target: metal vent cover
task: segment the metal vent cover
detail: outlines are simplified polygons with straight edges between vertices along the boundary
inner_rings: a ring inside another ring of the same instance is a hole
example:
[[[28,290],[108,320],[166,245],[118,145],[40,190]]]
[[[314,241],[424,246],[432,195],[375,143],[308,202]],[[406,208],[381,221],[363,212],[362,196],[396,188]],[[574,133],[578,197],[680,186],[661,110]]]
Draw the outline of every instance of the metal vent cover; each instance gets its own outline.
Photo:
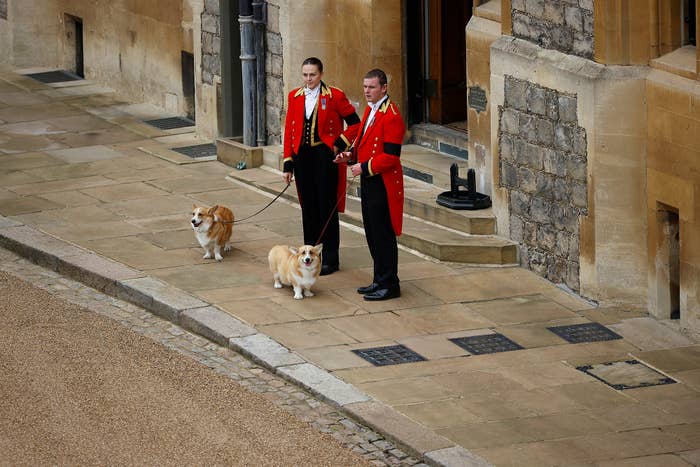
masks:
[[[584,324],[567,325],[563,326],[549,327],[549,330],[563,339],[570,343],[580,343],[606,341],[621,339],[622,337],[606,327],[598,323],[582,323]]]
[[[25,76],[41,82],[46,84],[63,82],[74,81],[82,80],[83,78],[71,72],[63,70],[57,70],[53,71],[27,74]]]
[[[504,352],[523,349],[523,347],[501,334],[495,333],[491,334],[454,338],[448,339],[453,343],[465,350],[471,354],[476,355],[489,354],[493,353]]]
[[[356,349],[351,351],[376,366],[381,366],[415,362],[425,361],[425,358],[408,348],[402,345],[388,346],[363,349]]]
[[[171,150],[179,153],[191,158],[195,159],[207,157],[217,157],[217,152],[216,145],[210,143],[197,145],[174,148],[171,148]]]
[[[166,130],[182,128],[193,126],[196,125],[194,121],[185,117],[176,117],[169,117],[157,119],[146,120],[143,122],[162,130]]]

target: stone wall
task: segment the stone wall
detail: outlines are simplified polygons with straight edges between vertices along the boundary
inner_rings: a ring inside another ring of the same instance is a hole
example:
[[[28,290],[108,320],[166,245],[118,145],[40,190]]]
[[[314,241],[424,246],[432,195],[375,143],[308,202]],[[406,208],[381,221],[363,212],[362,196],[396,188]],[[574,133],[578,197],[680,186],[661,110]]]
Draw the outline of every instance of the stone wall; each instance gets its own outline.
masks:
[[[267,145],[282,145],[282,113],[285,106],[285,99],[283,73],[283,54],[282,39],[280,29],[280,6],[278,0],[268,0],[267,5],[266,58],[266,111]]]
[[[586,131],[577,123],[577,97],[505,75],[504,106],[499,107],[500,184],[508,191],[510,234],[511,238],[520,243],[521,264],[555,283],[563,283],[575,291],[580,291],[579,270],[579,216],[587,215],[587,166]]]
[[[8,17],[8,9],[7,0],[0,0],[0,19],[7,19]]]
[[[267,145],[281,144],[281,115],[284,104],[284,98],[282,72],[282,44],[279,25],[279,5],[274,1],[268,1],[268,20],[266,30],[266,123]],[[211,85],[221,77],[221,57],[220,0],[204,0],[204,8],[201,16],[202,44],[202,58],[201,62],[202,82]],[[240,31],[236,29],[232,32],[237,35]]]
[[[514,36],[534,42],[543,47],[556,50],[586,58],[592,59],[594,52],[594,23],[593,6],[594,0],[512,0],[512,30]]]
[[[201,15],[201,30],[202,56],[201,60],[202,82],[211,85],[214,81],[214,76],[220,76],[221,72],[221,60],[220,55],[221,45],[220,22],[220,5],[219,0],[204,0],[204,8]]]

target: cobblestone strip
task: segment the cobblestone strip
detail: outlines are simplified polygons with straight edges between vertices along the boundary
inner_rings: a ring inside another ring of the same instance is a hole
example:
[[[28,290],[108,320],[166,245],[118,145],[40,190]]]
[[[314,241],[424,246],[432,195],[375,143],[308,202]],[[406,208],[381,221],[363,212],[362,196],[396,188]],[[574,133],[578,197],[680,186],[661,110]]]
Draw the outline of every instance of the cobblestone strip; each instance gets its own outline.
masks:
[[[21,258],[10,251],[0,248],[0,269],[66,300],[114,320],[138,333],[154,340],[213,369],[252,391],[260,394],[320,431],[331,435],[346,448],[361,455],[377,466],[393,465],[422,467],[427,465],[403,452],[376,432],[349,419],[335,408],[259,366],[237,353],[192,333],[139,307],[109,296]]]

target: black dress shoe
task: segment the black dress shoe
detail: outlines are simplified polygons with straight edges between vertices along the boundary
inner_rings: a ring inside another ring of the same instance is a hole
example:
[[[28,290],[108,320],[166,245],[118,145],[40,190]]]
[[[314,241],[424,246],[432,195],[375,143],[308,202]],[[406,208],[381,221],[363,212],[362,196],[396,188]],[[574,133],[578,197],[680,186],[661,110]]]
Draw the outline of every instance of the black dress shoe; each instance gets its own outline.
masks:
[[[360,287],[357,289],[357,293],[364,295],[370,293],[372,293],[379,289],[379,284],[375,283],[373,283],[367,286]]]
[[[339,266],[337,265],[322,265],[321,271],[320,274],[322,276],[331,274],[339,270]]]
[[[371,293],[365,294],[363,298],[368,301],[378,301],[391,299],[400,297],[400,290],[399,286],[394,286],[396,287],[378,289]]]

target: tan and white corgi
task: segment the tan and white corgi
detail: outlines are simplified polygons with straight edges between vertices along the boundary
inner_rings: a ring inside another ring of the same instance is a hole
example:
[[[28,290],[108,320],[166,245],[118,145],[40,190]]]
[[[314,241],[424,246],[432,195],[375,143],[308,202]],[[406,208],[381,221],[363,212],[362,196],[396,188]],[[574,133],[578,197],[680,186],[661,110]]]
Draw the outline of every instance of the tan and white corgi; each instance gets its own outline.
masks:
[[[193,205],[191,224],[200,245],[204,248],[205,252],[204,259],[209,259],[213,257],[218,261],[223,261],[222,251],[231,251],[231,245],[227,243],[231,238],[234,219],[233,211],[225,207],[217,205],[210,207],[199,206]]]
[[[293,287],[295,300],[313,296],[311,289],[319,276],[321,267],[321,255],[323,244],[315,246],[304,245],[297,248],[285,245],[279,245],[273,246],[268,255],[269,266],[273,276],[275,288],[281,288],[285,285]]]

